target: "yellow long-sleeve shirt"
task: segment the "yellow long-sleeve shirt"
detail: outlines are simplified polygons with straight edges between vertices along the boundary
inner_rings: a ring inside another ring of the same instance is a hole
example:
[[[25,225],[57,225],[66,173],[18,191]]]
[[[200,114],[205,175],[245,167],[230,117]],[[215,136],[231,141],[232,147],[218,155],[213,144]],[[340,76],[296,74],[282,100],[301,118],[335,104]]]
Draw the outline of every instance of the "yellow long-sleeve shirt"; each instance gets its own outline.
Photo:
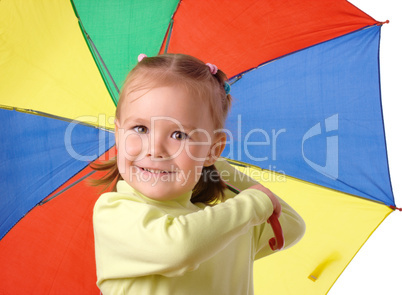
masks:
[[[191,204],[191,191],[171,201],[157,201],[150,199],[131,188],[125,181],[119,181],[116,192],[103,194],[96,203],[94,210],[94,222],[95,244],[98,285],[104,295],[113,294],[178,294],[195,294],[236,295],[253,294],[253,260],[273,253],[267,242],[273,235],[270,225],[265,222],[273,212],[272,204],[269,198],[259,190],[248,189],[218,205],[208,206],[201,203]],[[304,232],[304,222],[294,210],[281,200],[282,212],[280,219],[285,238],[285,247],[289,247],[300,239]],[[242,189],[255,183],[250,179],[236,184]],[[234,183],[235,170],[223,163]]]

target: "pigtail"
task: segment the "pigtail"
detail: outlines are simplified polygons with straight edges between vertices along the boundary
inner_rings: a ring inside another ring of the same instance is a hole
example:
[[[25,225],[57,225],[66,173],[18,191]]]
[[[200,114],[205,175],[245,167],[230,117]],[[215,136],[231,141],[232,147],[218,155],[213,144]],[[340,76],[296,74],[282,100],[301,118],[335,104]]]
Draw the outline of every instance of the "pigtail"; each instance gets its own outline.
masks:
[[[122,178],[118,170],[117,163],[117,159],[118,158],[114,157],[112,159],[99,163],[94,162],[90,164],[90,166],[93,170],[102,172],[107,171],[107,173],[101,177],[97,179],[93,178],[89,179],[90,184],[94,186],[104,186],[103,191],[105,191],[109,188],[112,187],[111,191],[116,191],[117,182],[122,179]]]
[[[221,178],[219,172],[213,164],[211,166],[203,168],[201,176],[193,191],[191,199],[192,203],[200,202],[211,205],[215,204],[224,199],[224,192],[227,186],[226,185]],[[212,103],[210,103],[211,113],[219,114],[215,118],[217,121],[217,127],[223,127],[231,106],[232,98],[230,94],[230,86],[227,80],[227,75],[213,64],[207,63],[205,64],[209,71],[207,77],[213,77],[214,83],[217,86],[215,94],[212,98]]]
[[[213,75],[218,82],[221,86],[221,94],[222,100],[221,104],[222,108],[222,115],[221,117],[224,121],[220,122],[223,127],[232,103],[232,97],[230,93],[231,89],[231,87],[228,81],[227,82],[227,77],[225,73],[222,71],[218,69],[218,70],[215,75]]]
[[[191,202],[195,203],[199,202],[207,204],[213,204],[217,203],[222,200],[223,200],[224,196],[224,190],[226,189],[226,185],[221,178],[219,172],[214,165],[212,165],[208,167],[203,167],[202,173],[200,178],[193,190],[191,198]]]

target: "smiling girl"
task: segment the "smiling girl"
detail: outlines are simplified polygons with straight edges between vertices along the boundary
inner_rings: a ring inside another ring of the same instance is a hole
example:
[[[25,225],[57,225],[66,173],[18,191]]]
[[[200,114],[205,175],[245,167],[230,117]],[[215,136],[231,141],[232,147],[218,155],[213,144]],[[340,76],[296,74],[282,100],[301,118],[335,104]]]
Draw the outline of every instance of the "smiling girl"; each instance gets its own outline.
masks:
[[[273,254],[267,242],[273,235],[270,225],[266,222],[273,213],[279,216],[285,239],[285,248],[297,243],[304,233],[304,223],[300,216],[288,205],[263,186],[250,179],[235,184],[244,191],[235,196],[229,195],[216,167],[229,173],[227,181],[236,183],[236,170],[219,158],[225,146],[226,138],[223,128],[232,101],[225,75],[213,65],[204,63],[193,57],[180,54],[165,54],[154,57],[140,56],[138,65],[129,73],[121,92],[116,114],[116,138],[117,158],[97,169],[110,170],[108,176],[101,180],[104,184],[116,183],[114,192],[103,194],[96,203],[93,216],[98,284],[103,294],[253,294],[252,268],[254,259]]]

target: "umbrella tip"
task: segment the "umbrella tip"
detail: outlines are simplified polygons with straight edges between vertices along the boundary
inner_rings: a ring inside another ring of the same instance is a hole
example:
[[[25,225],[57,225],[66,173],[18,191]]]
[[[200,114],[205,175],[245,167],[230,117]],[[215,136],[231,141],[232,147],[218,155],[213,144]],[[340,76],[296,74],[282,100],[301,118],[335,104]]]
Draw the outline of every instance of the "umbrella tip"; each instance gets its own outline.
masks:
[[[389,207],[394,210],[402,211],[402,208],[399,208],[395,206],[391,205]]]
[[[383,22],[379,22],[378,24],[379,26],[385,24],[387,24],[391,21],[387,20]]]

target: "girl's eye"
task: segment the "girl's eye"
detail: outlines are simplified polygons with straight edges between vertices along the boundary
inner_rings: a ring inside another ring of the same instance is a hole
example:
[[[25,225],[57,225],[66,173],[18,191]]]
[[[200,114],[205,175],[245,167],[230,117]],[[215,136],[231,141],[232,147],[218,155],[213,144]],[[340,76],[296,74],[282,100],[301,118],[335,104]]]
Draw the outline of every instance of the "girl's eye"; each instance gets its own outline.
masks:
[[[172,138],[179,140],[184,140],[189,138],[189,135],[184,132],[179,131],[175,131],[174,133],[173,131]]]
[[[140,125],[139,126],[135,126],[133,129],[136,133],[143,134],[147,134],[148,132],[148,128],[146,126]]]

